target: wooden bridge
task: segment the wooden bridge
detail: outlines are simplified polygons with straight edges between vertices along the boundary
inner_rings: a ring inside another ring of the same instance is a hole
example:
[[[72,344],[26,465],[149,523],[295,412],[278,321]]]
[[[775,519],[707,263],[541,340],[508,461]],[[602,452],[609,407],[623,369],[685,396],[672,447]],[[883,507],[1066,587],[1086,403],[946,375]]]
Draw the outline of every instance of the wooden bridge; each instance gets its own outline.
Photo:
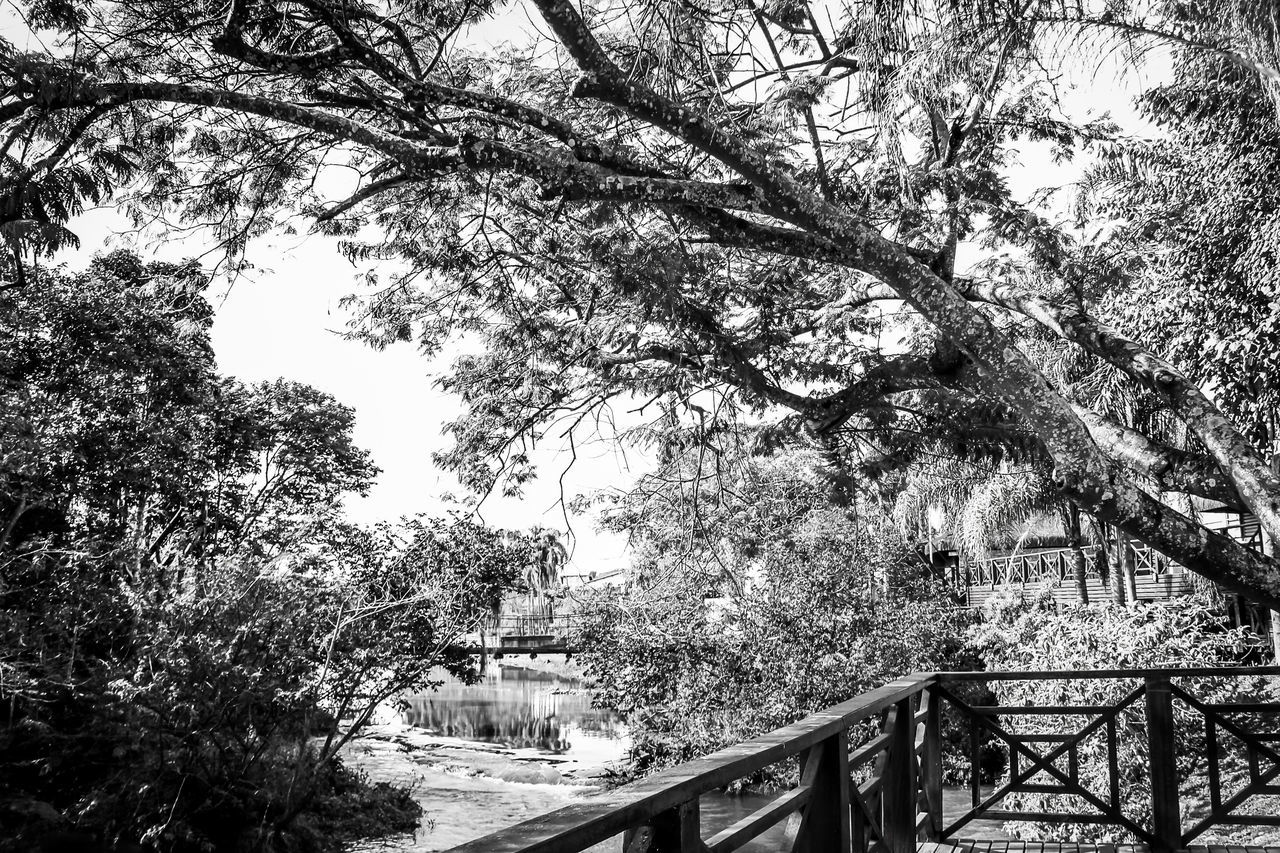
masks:
[[[1280,703],[1214,704],[1196,695],[1196,684],[1221,683],[1220,679],[1280,675],[1280,667],[1113,671],[925,673],[906,677],[775,731],[455,848],[454,853],[573,853],[606,849],[623,853],[729,853],[756,841],[758,850],[827,853],[1157,853],[1187,849],[1245,853],[1246,847],[1191,847],[1222,825],[1280,826]],[[798,783],[730,826],[708,826],[700,816],[700,797],[768,769],[789,765],[798,768]],[[1110,699],[1096,704],[1004,707],[979,703],[982,681],[1082,681]],[[957,814],[945,814],[943,796],[943,743],[961,744],[970,784],[968,806]],[[982,838],[982,821],[1033,821],[1052,828],[1045,844]],[[1132,839],[1131,845],[1094,845],[1069,842],[1057,828],[1071,823],[1116,827]],[[983,755],[999,749],[1006,767],[995,785],[980,784]],[[1135,802],[1130,786],[1148,779],[1150,794]],[[1246,849],[1280,853],[1280,847]]]
[[[466,645],[465,651],[471,654],[487,654],[499,658],[506,655],[573,654],[577,651],[575,637],[578,619],[574,614],[549,615],[535,614],[531,615],[505,615],[500,617],[481,634],[477,633]]]

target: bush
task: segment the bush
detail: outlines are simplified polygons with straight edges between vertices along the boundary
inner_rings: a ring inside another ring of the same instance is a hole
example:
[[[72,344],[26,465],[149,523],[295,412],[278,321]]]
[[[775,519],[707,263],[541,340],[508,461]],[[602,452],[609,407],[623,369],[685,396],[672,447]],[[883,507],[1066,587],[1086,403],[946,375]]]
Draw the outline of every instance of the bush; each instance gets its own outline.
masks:
[[[882,543],[871,549],[849,533],[848,524],[832,524],[824,517],[789,541],[770,544],[758,554],[757,571],[732,596],[704,600],[697,577],[667,575],[666,584],[599,594],[584,605],[583,660],[598,703],[625,714],[633,736],[632,771],[639,774],[685,761],[778,728],[912,671],[969,667],[962,661],[965,612],[949,605],[945,591],[920,578],[920,564],[911,552]],[[768,784],[785,782],[793,771],[785,767],[746,782]]]

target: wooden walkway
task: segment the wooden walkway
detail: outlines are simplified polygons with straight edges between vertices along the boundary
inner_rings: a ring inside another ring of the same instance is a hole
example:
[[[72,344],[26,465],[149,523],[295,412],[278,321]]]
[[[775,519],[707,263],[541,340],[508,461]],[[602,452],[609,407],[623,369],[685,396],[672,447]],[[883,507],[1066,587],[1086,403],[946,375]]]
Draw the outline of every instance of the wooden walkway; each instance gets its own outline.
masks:
[[[1150,848],[1145,844],[1042,844],[1037,841],[925,841],[917,846],[918,853],[1148,853]],[[1184,848],[1189,853],[1280,853],[1280,847],[1244,847],[1238,844],[1199,844]]]

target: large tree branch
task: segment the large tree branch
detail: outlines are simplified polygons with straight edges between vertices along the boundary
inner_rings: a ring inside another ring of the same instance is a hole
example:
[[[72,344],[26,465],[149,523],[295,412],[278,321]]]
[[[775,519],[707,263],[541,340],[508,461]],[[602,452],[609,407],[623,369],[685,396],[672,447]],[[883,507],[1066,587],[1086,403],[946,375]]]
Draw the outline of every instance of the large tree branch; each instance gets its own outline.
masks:
[[[1179,450],[1154,441],[1140,432],[1112,421],[1083,406],[1077,406],[1076,410],[1100,446],[1115,460],[1130,470],[1152,480],[1164,491],[1186,493],[1219,501],[1237,509],[1245,508],[1242,499],[1231,481],[1213,459]]]
[[[946,282],[878,233],[852,219],[847,212],[805,190],[767,162],[765,157],[697,111],[675,105],[642,84],[626,78],[606,54],[569,0],[534,0],[545,20],[583,71],[575,92],[617,105],[721,161],[760,187],[767,201],[764,209],[774,216],[833,242],[860,268],[881,279],[925,317],[944,332],[986,372],[996,390],[1039,427],[1060,468],[1081,483],[1092,482],[1099,493],[1107,490],[1106,463],[1070,406],[1002,333]]]
[[[470,169],[511,171],[538,182],[548,194],[581,201],[605,201],[720,208],[749,211],[760,210],[762,201],[756,191],[748,186],[619,174],[595,164],[582,163],[561,152],[536,153],[490,139],[463,140],[457,147],[420,145],[361,122],[276,99],[249,94],[167,82],[99,82],[83,77],[70,77],[65,91],[47,107],[64,109],[84,106],[107,108],[143,100],[194,105],[261,116],[324,133],[339,141],[355,142],[379,152],[422,175],[438,175]],[[7,118],[5,105],[0,108],[0,122]]]
[[[1242,497],[1231,477],[1225,476],[1220,458],[1208,459],[1159,445],[1142,434],[1108,420],[1081,406],[1072,406],[1094,439],[1111,457],[1128,468],[1157,482],[1163,489],[1208,497],[1232,505],[1241,505]],[[720,243],[856,267],[837,244],[799,230],[766,225],[735,217],[702,212],[703,225]],[[1010,287],[969,279],[957,279],[956,284],[963,296],[1003,307],[1044,322],[1045,318],[1057,318],[1046,323],[1047,327],[1071,341],[1063,326],[1063,311],[1072,315],[1068,325],[1096,325],[1097,333],[1120,337],[1092,319],[1071,309],[1062,309]],[[1127,340],[1112,349],[1130,362],[1138,352],[1151,362],[1160,361]],[[889,286],[883,285],[870,288],[860,301],[870,301],[901,298]],[[1184,377],[1191,397],[1200,396],[1200,405],[1213,405]],[[1245,441],[1236,430],[1236,440]],[[1110,360],[1102,351],[1094,353]],[[1154,380],[1143,383],[1154,388]]]
[[[1117,368],[1162,399],[1202,442],[1221,470],[1227,473],[1241,500],[1259,518],[1265,529],[1280,533],[1280,482],[1264,458],[1196,384],[1174,366],[1076,308],[1055,305],[1011,286],[975,281],[969,284],[968,291],[971,296],[1023,315]]]
[[[819,435],[831,432],[839,428],[855,415],[881,404],[888,395],[929,388],[937,388],[945,384],[958,382],[965,360],[959,357],[959,353],[939,348],[930,356],[907,354],[880,361],[868,367],[858,379],[843,389],[812,401],[807,414],[811,432]]]

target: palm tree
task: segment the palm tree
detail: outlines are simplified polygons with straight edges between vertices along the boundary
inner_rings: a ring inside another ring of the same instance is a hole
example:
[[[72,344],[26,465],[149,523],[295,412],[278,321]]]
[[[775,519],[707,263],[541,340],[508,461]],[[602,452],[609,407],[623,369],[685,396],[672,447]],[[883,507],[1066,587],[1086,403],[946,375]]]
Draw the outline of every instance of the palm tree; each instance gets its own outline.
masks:
[[[547,595],[560,585],[562,569],[567,562],[569,554],[557,531],[548,528],[534,527],[529,536],[532,547],[531,560],[526,564],[524,579],[529,615],[539,615],[549,620],[553,615],[551,602]]]

